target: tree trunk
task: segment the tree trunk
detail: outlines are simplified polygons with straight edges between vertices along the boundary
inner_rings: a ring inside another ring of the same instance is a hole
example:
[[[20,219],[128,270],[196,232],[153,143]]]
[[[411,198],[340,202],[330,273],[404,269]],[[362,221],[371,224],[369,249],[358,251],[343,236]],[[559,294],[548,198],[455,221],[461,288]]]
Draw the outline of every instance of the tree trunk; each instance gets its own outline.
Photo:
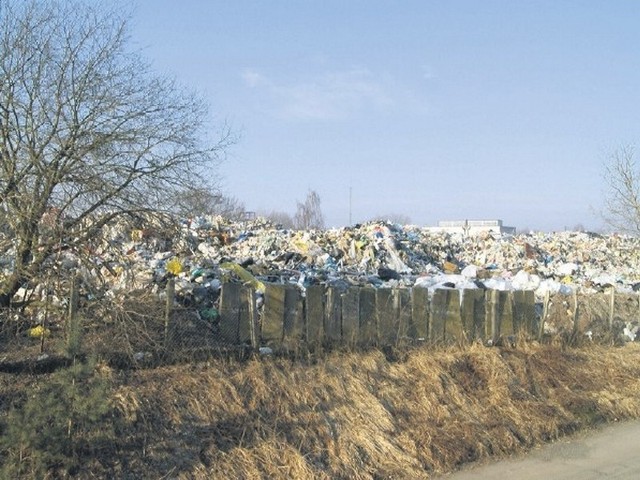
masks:
[[[29,269],[33,266],[29,263],[31,259],[32,253],[31,245],[33,245],[32,236],[31,239],[21,243],[21,247],[15,257],[15,263],[13,273],[0,284],[0,309],[5,309],[12,306],[12,300],[19,288],[26,284],[29,277]]]
[[[12,295],[8,293],[4,293],[0,294],[0,309],[5,309],[9,307],[10,307]]]
[[[6,280],[2,286],[2,290],[0,294],[0,309],[5,309],[11,307],[11,301],[12,299],[19,289],[22,286],[26,283],[26,279],[22,275],[14,274]]]

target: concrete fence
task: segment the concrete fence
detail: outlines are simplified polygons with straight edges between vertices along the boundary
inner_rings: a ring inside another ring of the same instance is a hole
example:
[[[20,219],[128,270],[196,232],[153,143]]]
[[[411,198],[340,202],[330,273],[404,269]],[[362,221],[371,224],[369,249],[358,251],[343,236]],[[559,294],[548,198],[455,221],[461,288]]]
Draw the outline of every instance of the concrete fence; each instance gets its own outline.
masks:
[[[496,345],[499,340],[518,335],[537,340],[558,338],[571,341],[583,339],[608,342],[640,341],[640,295],[635,292],[617,292],[613,289],[593,294],[557,294],[536,300],[533,291],[461,290],[443,289],[432,291],[422,288],[391,288],[353,287],[346,289],[322,286],[309,286],[303,294],[296,285],[264,284],[264,294],[258,295],[251,284],[226,283],[208,299],[208,303],[188,303],[176,293],[174,278],[167,282],[164,298],[155,296],[124,295],[105,305],[80,297],[77,280],[71,283],[66,311],[44,302],[43,311],[33,310],[30,315],[43,320],[25,331],[24,322],[5,322],[0,340],[10,339],[11,348],[35,347],[34,342],[38,341],[41,354],[66,355],[72,350],[97,356],[118,365],[202,358],[228,350],[246,352],[248,348],[268,347],[277,352],[313,351],[320,348],[347,347],[462,344],[478,340]]]
[[[530,291],[462,290],[441,289],[430,292],[423,288],[376,289],[369,287],[353,287],[345,290],[322,286],[309,286],[303,296],[298,287],[291,285],[267,284],[264,294],[264,304],[260,310],[256,307],[255,292],[249,287],[231,283],[223,284],[220,301],[220,331],[224,342],[232,344],[249,344],[255,347],[268,346],[276,350],[296,349],[302,346],[312,348],[324,345],[340,346],[399,345],[415,343],[441,344],[471,341],[476,339],[498,341],[499,337],[523,334],[536,338],[541,334],[540,322],[536,316],[534,292]]]

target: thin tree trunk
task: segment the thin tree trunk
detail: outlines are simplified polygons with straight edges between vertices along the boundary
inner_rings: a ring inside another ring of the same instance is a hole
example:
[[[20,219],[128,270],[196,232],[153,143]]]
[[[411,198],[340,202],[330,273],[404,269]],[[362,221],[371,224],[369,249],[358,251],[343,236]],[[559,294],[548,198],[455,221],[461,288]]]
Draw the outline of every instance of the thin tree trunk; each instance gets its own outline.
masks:
[[[12,307],[12,300],[14,296],[22,285],[26,282],[26,278],[14,274],[6,280],[2,286],[2,291],[0,294],[0,309],[4,309]]]

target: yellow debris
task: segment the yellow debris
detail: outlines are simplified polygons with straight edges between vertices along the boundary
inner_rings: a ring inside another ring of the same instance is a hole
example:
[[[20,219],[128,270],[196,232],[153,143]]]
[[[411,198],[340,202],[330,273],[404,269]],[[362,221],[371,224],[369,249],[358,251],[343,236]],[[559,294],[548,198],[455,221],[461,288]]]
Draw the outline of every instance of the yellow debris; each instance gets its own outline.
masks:
[[[184,268],[182,263],[179,259],[174,257],[168,263],[167,261],[166,269],[168,272],[176,276],[180,274],[183,270]]]
[[[308,244],[301,239],[297,239],[292,242],[292,243],[298,250],[300,253],[304,254],[308,253],[309,249],[309,248]]]
[[[135,229],[131,231],[131,240],[135,242],[138,242],[142,240],[143,238],[143,231],[138,229]]]
[[[446,261],[443,265],[443,269],[445,272],[446,273],[457,273],[458,271],[458,266],[450,262]]]
[[[41,338],[44,336],[49,336],[50,334],[50,330],[43,327],[43,326],[39,325],[37,326],[29,329],[28,332],[29,337],[34,338]]]
[[[244,283],[248,284],[253,287],[256,291],[261,292],[265,292],[265,287],[264,283],[258,280],[248,271],[238,264],[230,262],[227,262],[220,265],[220,268],[234,272]]]

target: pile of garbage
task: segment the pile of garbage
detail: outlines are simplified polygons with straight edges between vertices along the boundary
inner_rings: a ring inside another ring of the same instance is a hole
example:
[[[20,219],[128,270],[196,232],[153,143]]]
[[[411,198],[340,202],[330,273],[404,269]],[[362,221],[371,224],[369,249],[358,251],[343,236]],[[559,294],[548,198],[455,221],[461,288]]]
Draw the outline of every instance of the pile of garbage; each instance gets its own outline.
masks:
[[[265,282],[295,284],[303,290],[309,285],[320,284],[344,288],[349,286],[451,288],[485,288],[501,290],[534,290],[537,296],[556,293],[590,293],[612,288],[626,292],[640,290],[640,240],[634,237],[580,232],[534,233],[519,235],[484,234],[473,236],[435,232],[416,226],[405,226],[376,222],[329,230],[300,231],[283,229],[261,218],[248,222],[230,222],[220,217],[201,217],[183,221],[173,238],[164,238],[153,230],[131,229],[123,222],[104,229],[102,241],[94,247],[95,262],[113,290],[157,287],[169,276],[176,276],[176,290],[188,295],[203,288],[217,289],[224,280],[248,281],[260,290]]]
[[[65,268],[79,270],[86,282],[98,277],[104,280],[109,294],[137,289],[161,289],[168,277],[175,277],[177,294],[197,298],[219,288],[224,281],[248,282],[261,291],[267,282],[299,285],[302,291],[309,285],[320,284],[343,288],[351,286],[449,288],[484,288],[502,290],[533,290],[539,298],[548,293],[592,293],[611,288],[625,292],[640,290],[640,240],[634,237],[581,232],[535,233],[509,235],[490,233],[471,236],[433,231],[417,226],[402,226],[380,221],[335,229],[303,231],[287,230],[261,218],[245,222],[231,222],[221,217],[199,217],[180,222],[174,232],[151,227],[140,228],[122,220],[105,227],[83,254],[84,260],[72,251],[65,251],[61,263]],[[10,268],[10,258],[0,255],[0,268]]]

